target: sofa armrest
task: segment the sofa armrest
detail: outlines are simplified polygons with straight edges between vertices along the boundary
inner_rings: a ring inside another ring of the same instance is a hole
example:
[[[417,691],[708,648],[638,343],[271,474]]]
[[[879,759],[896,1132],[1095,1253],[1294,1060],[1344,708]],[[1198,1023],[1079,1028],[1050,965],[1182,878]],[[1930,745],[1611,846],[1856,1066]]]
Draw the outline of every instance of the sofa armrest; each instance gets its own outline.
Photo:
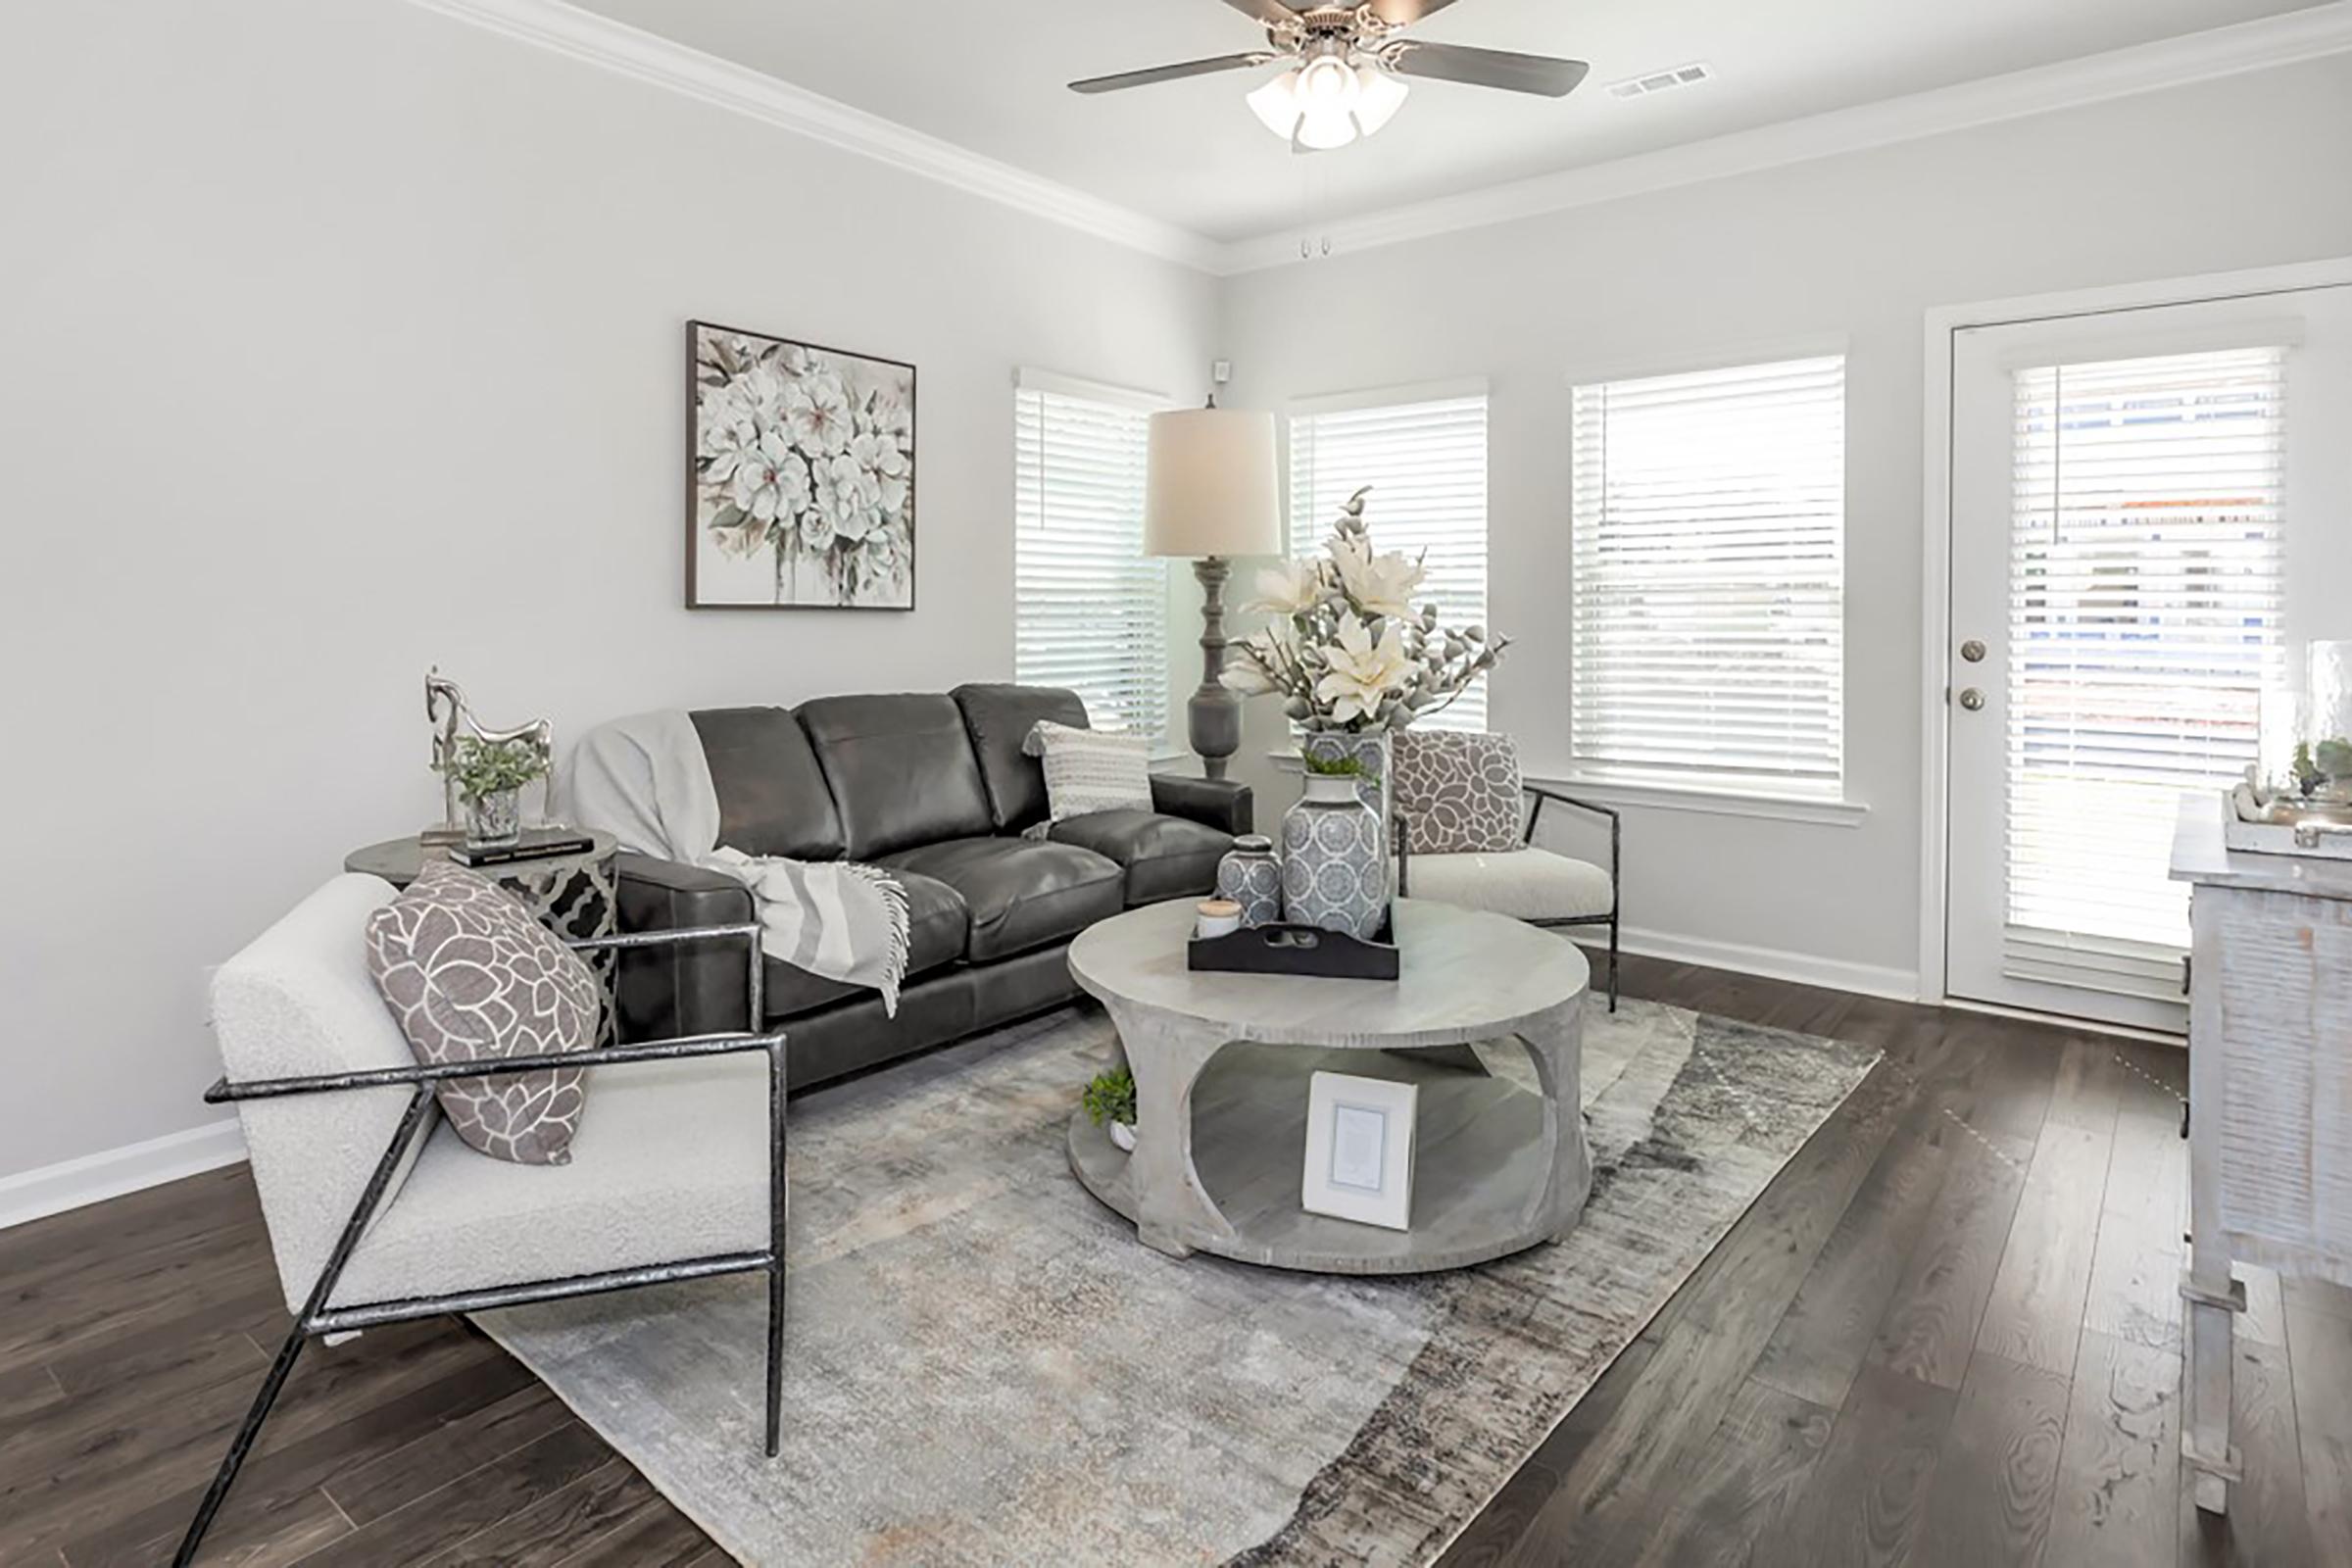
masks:
[[[1215,780],[1155,773],[1151,778],[1153,808],[1160,813],[1188,818],[1235,836],[1251,832],[1253,825],[1253,794],[1250,786],[1230,780]]]
[[[615,977],[616,1038],[624,1043],[747,1032],[765,1021],[750,1019],[742,948],[734,943],[700,942],[619,950]],[[617,923],[624,934],[743,924],[757,918],[751,892],[742,882],[725,873],[623,851],[617,858]]]

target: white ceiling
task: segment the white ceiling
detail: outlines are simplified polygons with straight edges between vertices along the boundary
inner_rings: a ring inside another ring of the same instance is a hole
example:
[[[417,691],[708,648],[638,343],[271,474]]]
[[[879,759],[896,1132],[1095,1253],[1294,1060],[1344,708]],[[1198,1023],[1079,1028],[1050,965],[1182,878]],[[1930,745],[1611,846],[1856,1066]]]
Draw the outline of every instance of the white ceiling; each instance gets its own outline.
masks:
[[[1254,23],[1217,0],[574,0],[583,7],[1217,240],[1246,238],[2312,6],[2317,0],[1460,0],[1414,30],[1436,40],[1588,59],[1593,74],[1570,99],[1549,100],[1434,81],[1415,81],[1410,100],[1379,137],[1335,153],[1297,157],[1250,117],[1241,97],[1269,72],[1237,72],[1088,98],[1067,91],[1069,79],[1250,49],[1263,41]],[[1612,99],[1606,82],[1694,61],[1707,62],[1717,80],[1642,99]]]

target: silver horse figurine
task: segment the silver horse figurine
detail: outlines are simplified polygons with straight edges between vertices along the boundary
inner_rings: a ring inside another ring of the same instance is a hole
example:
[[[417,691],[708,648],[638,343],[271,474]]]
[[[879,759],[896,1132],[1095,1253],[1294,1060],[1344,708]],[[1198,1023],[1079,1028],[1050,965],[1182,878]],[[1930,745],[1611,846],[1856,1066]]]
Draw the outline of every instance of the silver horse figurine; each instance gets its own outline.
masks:
[[[434,665],[423,679],[427,721],[436,725],[432,745],[432,768],[443,777],[445,820],[419,834],[421,842],[428,845],[459,843],[466,837],[466,827],[461,818],[458,786],[450,770],[462,731],[485,745],[523,740],[536,748],[544,764],[542,815],[552,818],[556,792],[552,723],[544,717],[510,729],[489,729],[475,719],[460,685],[440,675]]]

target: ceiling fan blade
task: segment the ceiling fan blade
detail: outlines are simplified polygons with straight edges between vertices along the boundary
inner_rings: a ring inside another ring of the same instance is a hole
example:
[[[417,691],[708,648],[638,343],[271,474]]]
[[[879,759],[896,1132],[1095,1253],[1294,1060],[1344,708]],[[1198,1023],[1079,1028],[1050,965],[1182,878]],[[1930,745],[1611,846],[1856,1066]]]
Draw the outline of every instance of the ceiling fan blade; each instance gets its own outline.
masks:
[[[1363,6],[1392,27],[1406,27],[1451,4],[1453,0],[1366,0]],[[1238,5],[1242,0],[1231,0]]]
[[[1250,15],[1252,19],[1268,25],[1275,25],[1295,19],[1298,12],[1307,7],[1285,5],[1282,0],[1225,0],[1232,8]],[[1437,0],[1441,5],[1446,0]]]
[[[1271,63],[1275,56],[1261,52],[1214,57],[1160,67],[1083,79],[1069,83],[1071,90],[1084,94],[1096,94]]]
[[[1466,46],[1404,40],[1397,43],[1394,69],[1405,74],[1553,97],[1566,96],[1583,80],[1590,69],[1586,62]]]

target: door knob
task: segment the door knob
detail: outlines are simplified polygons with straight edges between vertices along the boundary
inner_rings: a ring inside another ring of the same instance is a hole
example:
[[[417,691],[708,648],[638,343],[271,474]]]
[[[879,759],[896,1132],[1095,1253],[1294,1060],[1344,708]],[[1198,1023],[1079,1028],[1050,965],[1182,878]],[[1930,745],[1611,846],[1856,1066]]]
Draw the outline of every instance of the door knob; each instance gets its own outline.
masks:
[[[1986,644],[1981,640],[1972,638],[1962,643],[1960,649],[1961,659],[1972,663],[1984,662],[1987,652]]]
[[[1972,712],[1980,710],[1985,706],[1985,695],[1979,689],[1972,687],[1961,690],[1958,698],[1961,708]]]

